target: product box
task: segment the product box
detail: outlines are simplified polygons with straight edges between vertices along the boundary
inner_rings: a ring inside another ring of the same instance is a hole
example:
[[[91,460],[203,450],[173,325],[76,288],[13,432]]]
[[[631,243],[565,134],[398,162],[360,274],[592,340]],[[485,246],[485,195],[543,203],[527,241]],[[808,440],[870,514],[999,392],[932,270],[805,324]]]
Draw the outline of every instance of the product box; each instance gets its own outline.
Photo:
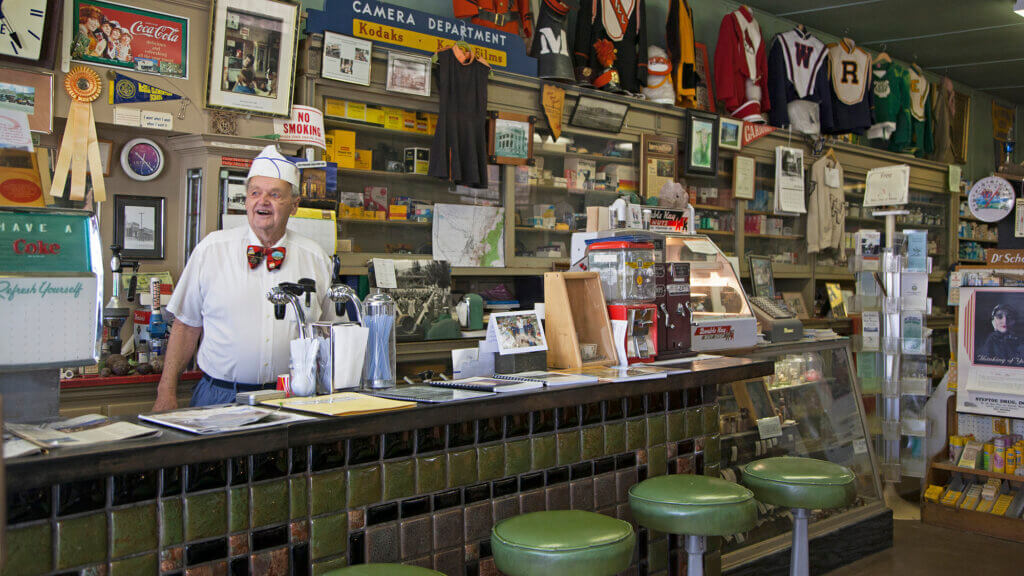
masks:
[[[405,166],[406,173],[413,173],[427,175],[429,167],[429,156],[430,152],[429,148],[409,147],[404,150]]]
[[[384,120],[384,126],[386,129],[393,130],[402,131],[404,127],[404,111],[397,108],[385,107],[383,108]]]
[[[354,168],[362,170],[372,170],[372,150],[356,149],[354,164]]]
[[[416,112],[416,122],[415,131],[420,134],[429,134],[429,122],[426,113],[422,112]]]
[[[388,219],[391,220],[408,220],[408,206],[403,204],[392,204],[389,206]]]
[[[331,161],[336,163],[339,168],[355,168],[356,132],[347,130],[332,130],[333,140],[333,151]]]
[[[593,189],[594,183],[596,176],[596,163],[594,160],[572,157],[564,159],[564,173],[568,188],[570,192],[583,193]]]
[[[428,133],[432,135],[435,134],[438,120],[438,115],[431,113],[427,113],[427,129]]]
[[[362,122],[365,122],[366,118],[366,104],[359,102],[352,102],[350,101],[346,103],[346,112],[345,117],[350,120]]]
[[[386,213],[388,205],[388,188],[379,186],[368,186],[364,188],[364,197],[363,206],[365,211]]]
[[[343,118],[345,117],[346,101],[344,100],[332,98],[325,98],[325,107],[324,112],[325,116],[332,117]]]
[[[417,132],[417,112],[410,110],[403,110],[403,127],[404,131],[411,132]]]
[[[385,120],[385,116],[383,108],[379,106],[367,105],[366,108],[365,121],[370,124],[377,126],[384,126]]]
[[[322,159],[327,162],[334,162],[334,136],[333,131],[325,131],[325,149],[323,152]]]

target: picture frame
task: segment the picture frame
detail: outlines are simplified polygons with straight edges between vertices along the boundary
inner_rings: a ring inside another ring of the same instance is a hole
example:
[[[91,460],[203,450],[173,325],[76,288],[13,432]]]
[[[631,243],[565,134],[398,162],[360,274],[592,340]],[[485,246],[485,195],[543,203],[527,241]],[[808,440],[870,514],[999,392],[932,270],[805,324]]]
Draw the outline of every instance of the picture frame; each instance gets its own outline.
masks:
[[[742,150],[742,137],[744,122],[742,120],[724,117],[720,117],[719,122],[719,148],[724,149],[738,151]]]
[[[754,295],[758,297],[774,298],[775,294],[771,259],[767,256],[763,256],[748,254],[748,267]]]
[[[371,81],[372,59],[372,41],[348,36],[325,30],[324,35],[321,68],[321,76],[326,79],[362,85],[369,86]]]
[[[388,51],[388,58],[386,91],[429,97],[431,90],[431,71],[432,63],[430,57],[416,55],[394,51]]]
[[[165,198],[156,196],[140,196],[114,195],[115,217],[114,242],[122,247],[122,257],[127,259],[164,260]]]
[[[782,292],[784,302],[789,310],[795,314],[800,319],[810,319],[810,315],[803,296],[802,292]]]
[[[488,115],[488,155],[490,164],[521,165],[533,165],[533,137],[536,118],[530,115],[490,111]]]
[[[189,78],[189,18],[103,0],[69,0],[73,5],[72,18],[77,18],[77,24],[72,20],[74,35],[71,39],[70,54],[74,61],[117,69],[184,79]],[[110,24],[117,22],[118,26],[110,29]],[[116,42],[119,47],[115,50],[113,46]]]
[[[98,143],[99,147],[101,160],[103,165],[103,174],[106,178],[110,176],[113,156],[114,142],[110,140],[98,139]],[[87,174],[91,172],[87,166]]]
[[[707,46],[702,43],[694,43],[695,55],[695,74],[697,78],[696,98],[700,110],[708,112],[716,112],[716,106],[711,75],[711,68],[709,64],[708,51]]]
[[[64,7],[63,0],[22,0],[21,4],[36,10],[40,9],[40,4],[45,4],[45,11],[43,20],[39,28],[26,30],[34,39],[38,29],[39,51],[37,56],[28,55],[7,54],[5,49],[0,55],[0,62],[24,64],[52,70],[59,52],[58,41],[60,30],[64,17]],[[13,7],[7,6],[4,11],[11,10]],[[12,47],[12,52],[16,51]]]
[[[630,107],[629,103],[619,102],[580,95],[578,98],[569,122],[571,125],[583,128],[588,128],[605,132],[619,134],[623,126]]]
[[[745,381],[732,383],[733,392],[737,403],[741,410],[746,412],[748,420],[751,425],[756,426],[759,419],[777,416],[777,412],[764,379],[754,379]]]
[[[294,83],[300,12],[298,4],[280,0],[214,0],[211,24],[205,95],[206,108],[232,110],[260,116],[290,118]]]
[[[8,68],[0,81],[0,109],[6,109],[22,111],[28,115],[29,129],[33,132],[48,134],[52,133],[53,127],[53,74]]]
[[[498,345],[499,354],[504,355],[543,351],[548,349],[547,342],[543,326],[536,310],[527,310],[523,311],[497,312],[491,314],[488,326],[488,338],[494,337]]]
[[[718,115],[694,110],[687,110],[684,166],[685,174],[699,176],[716,176],[718,161]]]
[[[678,142],[675,138],[644,133],[641,137],[641,159],[640,188],[645,199],[659,198],[661,188],[665,183],[675,181],[678,171]]]

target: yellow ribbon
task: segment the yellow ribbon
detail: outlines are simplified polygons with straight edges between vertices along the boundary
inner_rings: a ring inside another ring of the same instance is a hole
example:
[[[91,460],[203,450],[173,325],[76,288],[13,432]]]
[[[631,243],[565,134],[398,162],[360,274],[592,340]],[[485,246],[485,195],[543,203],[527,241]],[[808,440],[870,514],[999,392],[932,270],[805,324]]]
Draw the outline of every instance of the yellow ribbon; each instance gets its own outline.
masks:
[[[90,172],[95,202],[105,201],[106,197],[102,163],[91,102],[99,97],[102,87],[99,76],[90,69],[79,66],[72,69],[65,78],[65,89],[72,99],[68,114],[64,135],[56,163],[50,194],[55,197],[61,197],[70,172],[71,182],[70,200],[85,200],[85,185],[86,171]]]

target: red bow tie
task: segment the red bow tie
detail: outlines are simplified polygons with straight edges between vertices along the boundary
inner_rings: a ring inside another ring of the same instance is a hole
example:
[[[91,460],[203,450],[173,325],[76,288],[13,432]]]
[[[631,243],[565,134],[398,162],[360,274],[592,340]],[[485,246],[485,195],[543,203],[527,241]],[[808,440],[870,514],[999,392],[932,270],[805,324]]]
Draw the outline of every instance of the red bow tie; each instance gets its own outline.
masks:
[[[268,249],[258,245],[249,245],[247,249],[247,259],[250,269],[255,269],[266,256],[266,261],[267,269],[271,271],[281,268],[287,250],[283,247],[274,247]]]

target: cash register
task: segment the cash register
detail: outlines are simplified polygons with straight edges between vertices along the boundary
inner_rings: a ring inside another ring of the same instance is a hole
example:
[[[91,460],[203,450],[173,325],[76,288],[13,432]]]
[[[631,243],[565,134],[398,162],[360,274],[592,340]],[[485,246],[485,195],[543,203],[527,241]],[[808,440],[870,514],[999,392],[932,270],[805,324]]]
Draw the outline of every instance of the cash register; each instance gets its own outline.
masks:
[[[798,340],[803,337],[803,326],[796,314],[789,309],[782,300],[776,298],[772,265],[770,258],[763,256],[748,255],[748,264],[754,295],[749,299],[752,309],[765,337],[772,342],[781,342]]]

